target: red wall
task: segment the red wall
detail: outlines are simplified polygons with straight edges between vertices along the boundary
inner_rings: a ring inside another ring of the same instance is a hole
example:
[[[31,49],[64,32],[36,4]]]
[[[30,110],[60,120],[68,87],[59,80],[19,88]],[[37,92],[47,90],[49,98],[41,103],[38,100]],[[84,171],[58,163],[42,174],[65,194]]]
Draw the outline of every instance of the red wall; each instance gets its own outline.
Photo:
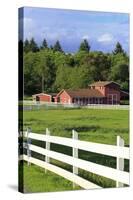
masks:
[[[117,96],[117,101],[120,102],[120,91],[118,90],[112,89],[111,87],[111,90],[108,86],[105,90],[105,95],[108,96],[110,94],[116,94]]]
[[[60,94],[59,98],[60,96],[60,103],[72,103],[72,98],[64,91]]]
[[[105,87],[103,86],[98,86],[94,88],[97,89],[99,91],[105,96]]]
[[[51,96],[45,95],[39,95],[39,101],[50,102],[51,102]]]

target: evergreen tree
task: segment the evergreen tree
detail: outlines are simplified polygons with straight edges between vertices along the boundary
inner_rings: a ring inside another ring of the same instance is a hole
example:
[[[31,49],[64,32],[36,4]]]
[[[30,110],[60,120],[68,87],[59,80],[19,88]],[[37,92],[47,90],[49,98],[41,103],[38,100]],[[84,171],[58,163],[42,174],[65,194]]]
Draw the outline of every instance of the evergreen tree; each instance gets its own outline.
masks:
[[[48,45],[46,39],[44,39],[42,43],[41,49],[47,49],[48,47]]]
[[[30,49],[32,52],[36,52],[39,51],[38,45],[37,44],[34,39],[33,37],[30,41],[30,45],[29,43],[30,47]]]
[[[27,53],[30,51],[30,44],[27,38],[24,42],[24,52]]]
[[[123,49],[121,44],[118,42],[117,42],[116,46],[113,52],[114,56],[115,55],[119,53],[123,54],[124,56],[125,53]]]
[[[50,49],[53,50],[53,46],[51,45],[50,44]]]
[[[64,52],[63,51],[59,41],[57,40],[53,48],[54,51]]]
[[[81,41],[81,43],[79,49],[79,51],[84,51],[89,52],[90,50],[90,46],[87,40],[85,38],[82,43]]]

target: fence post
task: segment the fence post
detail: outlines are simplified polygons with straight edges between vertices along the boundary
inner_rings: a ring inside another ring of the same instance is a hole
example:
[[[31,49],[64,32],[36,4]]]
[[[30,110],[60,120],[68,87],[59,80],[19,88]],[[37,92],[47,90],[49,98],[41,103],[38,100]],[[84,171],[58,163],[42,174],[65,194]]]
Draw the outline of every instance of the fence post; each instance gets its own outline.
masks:
[[[46,141],[46,148],[45,146],[46,150],[50,150],[50,142]],[[46,163],[50,163],[50,158],[47,156],[45,156],[45,161]],[[48,128],[46,128],[46,136],[50,136],[50,132]],[[46,172],[47,172],[46,168],[45,171]]]
[[[117,160],[117,170],[125,171],[124,170],[124,159],[119,157],[118,155]],[[120,147],[124,147],[124,140],[119,136],[117,136],[117,147],[119,148]],[[122,187],[125,185],[122,183],[117,181],[116,183],[116,187]]]
[[[31,140],[29,137],[29,132],[30,134],[31,130],[30,128],[27,128],[27,150],[28,162],[27,161],[28,166],[30,166],[30,162],[31,152],[30,148]]]
[[[77,132],[74,130],[72,130],[72,137],[74,140],[78,140],[78,132]],[[73,158],[78,158],[78,149],[73,147]],[[78,167],[73,166],[73,174],[79,175],[78,174]],[[73,184],[73,188],[75,188],[76,184],[74,182]]]

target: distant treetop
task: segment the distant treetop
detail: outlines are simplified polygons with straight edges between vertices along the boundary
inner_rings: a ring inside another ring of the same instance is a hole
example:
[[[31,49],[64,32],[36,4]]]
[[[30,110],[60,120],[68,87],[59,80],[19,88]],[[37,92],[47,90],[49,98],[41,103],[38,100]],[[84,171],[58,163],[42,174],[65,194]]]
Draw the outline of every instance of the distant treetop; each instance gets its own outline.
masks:
[[[90,46],[87,40],[85,38],[81,43],[79,49],[79,51],[84,51],[89,52],[90,50]]]
[[[60,42],[59,43],[58,39],[53,47],[53,50],[56,51],[63,52]]]
[[[44,39],[42,43],[41,49],[47,49],[48,47],[48,45],[46,39]]]
[[[119,54],[117,53],[125,54],[125,52],[122,47],[122,45],[118,42],[117,41],[115,48],[113,52],[114,55]]]

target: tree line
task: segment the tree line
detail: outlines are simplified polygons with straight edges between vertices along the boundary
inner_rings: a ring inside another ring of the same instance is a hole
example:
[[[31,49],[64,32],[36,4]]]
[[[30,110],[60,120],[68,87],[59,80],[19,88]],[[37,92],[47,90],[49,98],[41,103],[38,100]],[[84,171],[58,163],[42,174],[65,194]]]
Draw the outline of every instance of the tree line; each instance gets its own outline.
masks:
[[[122,45],[118,42],[111,53],[105,53],[101,51],[91,51],[91,47],[89,43],[86,39],[82,41],[77,52],[73,54],[64,52],[61,45],[57,40],[53,46],[49,46],[45,38],[42,43],[39,47],[33,38],[30,40],[26,39],[23,44],[24,57],[23,61],[24,65],[24,95],[31,95],[36,93],[45,92],[51,93],[52,92],[57,92],[64,88],[69,89],[87,88],[89,84],[95,81],[105,81],[109,80],[114,81],[120,84],[122,90],[129,91],[129,57],[122,47]]]

